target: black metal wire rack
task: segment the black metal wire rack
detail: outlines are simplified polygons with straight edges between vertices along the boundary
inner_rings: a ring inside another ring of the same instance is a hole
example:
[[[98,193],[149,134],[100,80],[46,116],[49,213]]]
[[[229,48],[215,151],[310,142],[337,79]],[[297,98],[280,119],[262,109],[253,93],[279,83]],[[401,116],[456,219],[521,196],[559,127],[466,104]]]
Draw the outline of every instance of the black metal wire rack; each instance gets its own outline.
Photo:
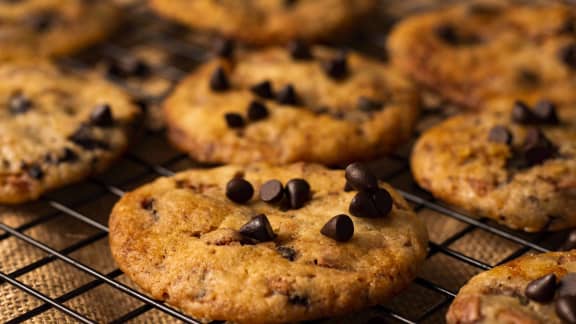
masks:
[[[106,245],[108,212],[115,201],[127,191],[158,176],[170,176],[176,171],[190,167],[200,167],[184,154],[173,151],[165,141],[162,131],[148,130],[129,152],[107,173],[47,195],[32,206],[12,207],[0,207],[0,260],[9,260],[4,264],[0,264],[0,315],[13,312],[8,323],[33,322],[47,322],[47,314],[59,313],[63,321],[90,323],[101,322],[121,323],[126,322],[172,322],[201,323],[167,305],[149,298],[128,281],[106,253],[86,261],[81,252]],[[375,307],[368,311],[382,317],[388,323],[441,323],[447,308],[460,287],[473,275],[529,252],[544,252],[554,249],[562,235],[556,234],[528,234],[511,231],[489,221],[472,217],[436,201],[412,182],[409,170],[408,157],[410,150],[410,144],[397,153],[374,163],[380,177],[396,186],[428,224],[430,232],[429,255],[423,271],[406,291],[385,305]],[[127,24],[120,31],[122,40],[104,44],[77,58],[65,60],[64,64],[84,68],[92,68],[98,63],[93,58],[117,59],[135,57],[135,46],[144,46],[164,54],[166,61],[151,65],[152,74],[145,79],[154,78],[171,85],[206,57],[206,43],[169,24],[159,23],[144,31],[134,32],[134,28],[142,29],[142,24]],[[119,79],[114,80],[141,101],[145,99],[153,106],[162,99],[162,94],[146,93],[146,87]],[[428,109],[421,125],[429,125],[442,118],[446,109]],[[113,312],[104,315],[91,311],[96,303],[108,303]],[[132,8],[143,21],[159,20],[141,8]],[[108,293],[103,296],[121,295],[120,299],[113,297],[106,298],[86,297],[95,291],[106,288]],[[67,284],[66,279],[69,272],[84,276],[82,282]],[[62,287],[47,286],[42,283],[61,276]],[[22,261],[19,254],[14,254],[15,247],[33,256]],[[15,311],[11,304],[15,302],[21,303]],[[38,235],[42,231],[49,235]]]

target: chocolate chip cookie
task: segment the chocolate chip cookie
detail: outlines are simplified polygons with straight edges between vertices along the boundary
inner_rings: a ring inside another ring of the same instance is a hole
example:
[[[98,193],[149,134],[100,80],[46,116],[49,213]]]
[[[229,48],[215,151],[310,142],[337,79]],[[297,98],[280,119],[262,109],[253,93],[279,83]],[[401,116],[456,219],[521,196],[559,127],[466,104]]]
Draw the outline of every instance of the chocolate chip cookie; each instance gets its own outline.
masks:
[[[170,138],[177,147],[189,153],[193,158],[204,162],[245,163],[264,161],[275,164],[302,161],[335,164],[370,158],[390,152],[399,144],[409,139],[419,111],[419,99],[412,84],[391,68],[384,64],[350,52],[317,47],[311,48],[297,41],[288,49],[274,48],[252,53],[233,53],[231,57],[212,60],[183,80],[163,105]]]
[[[206,0],[154,0],[150,3],[156,11],[165,16],[179,21],[193,28],[216,31],[226,36],[235,38],[244,42],[263,45],[270,44],[284,44],[293,39],[297,38],[312,41],[338,37],[354,28],[356,23],[361,19],[373,13],[378,4],[378,0],[358,0],[354,1],[344,0],[222,0],[218,1]]]
[[[559,252],[525,256],[475,276],[461,289],[450,308],[447,315],[447,324],[518,323],[548,323],[552,324],[569,323],[576,323],[576,250],[568,252]]]
[[[424,226],[400,195],[387,184],[379,183],[355,163],[346,172],[326,169],[318,165],[298,163],[280,167],[260,165],[222,167],[206,170],[190,170],[147,184],[124,196],[114,208],[110,220],[110,242],[112,253],[119,266],[135,283],[152,296],[176,306],[195,318],[232,321],[236,323],[282,323],[337,315],[383,302],[406,286],[412,279],[418,266],[426,255],[427,238]],[[351,185],[344,189],[347,179]]]
[[[504,99],[493,102],[483,109],[491,110],[476,114],[467,114],[453,117],[427,131],[416,143],[411,160],[413,175],[419,184],[439,198],[475,214],[491,218],[514,229],[529,231],[557,230],[576,226],[576,107],[572,105],[558,105],[545,99],[534,102],[524,101],[513,102]]]
[[[573,89],[576,85],[576,8],[551,3],[545,4],[508,4],[494,1],[490,4],[475,3],[450,7],[437,11],[415,15],[398,24],[389,38],[388,45],[394,63],[413,78],[459,104],[478,109],[490,98],[503,96],[523,97],[535,92],[557,100],[574,101],[575,97]]]
[[[128,138],[134,127],[139,111],[122,91],[95,76],[61,71],[47,63],[13,64],[6,63],[0,66],[0,77],[3,81],[0,87],[0,203],[19,203],[35,199],[47,191],[80,180],[93,173],[104,170],[127,146]]]
[[[118,24],[119,10],[111,1],[105,0],[94,1],[76,0],[1,0],[0,5],[0,60],[1,61],[43,56],[43,57],[65,55],[90,45],[104,38]]]

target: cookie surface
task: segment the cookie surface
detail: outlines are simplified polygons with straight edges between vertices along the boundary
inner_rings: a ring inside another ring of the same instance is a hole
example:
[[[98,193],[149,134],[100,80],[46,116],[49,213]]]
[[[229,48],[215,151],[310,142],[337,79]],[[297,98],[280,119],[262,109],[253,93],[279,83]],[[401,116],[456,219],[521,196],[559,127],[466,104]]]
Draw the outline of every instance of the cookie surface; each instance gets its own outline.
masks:
[[[330,72],[337,74],[344,71],[340,78],[335,79],[326,72],[326,67],[343,55],[337,51],[323,48],[313,48],[313,58],[304,60],[294,60],[285,49],[271,49],[255,53],[240,54],[233,61],[213,60],[183,80],[163,105],[170,138],[177,147],[187,152],[195,159],[206,162],[230,162],[242,164],[258,161],[263,161],[276,164],[301,161],[336,164],[357,160],[364,160],[390,152],[399,144],[410,138],[419,110],[419,101],[412,84],[386,65],[352,53],[347,54],[345,67],[337,66]],[[250,115],[250,107],[253,102],[265,106],[266,113],[255,120]],[[271,86],[268,95],[257,95],[251,88],[266,82]],[[224,89],[212,89],[216,86],[228,85]],[[226,120],[231,112],[236,120]]]
[[[338,214],[348,213],[348,207],[356,192],[344,192],[344,171],[328,170],[318,165],[298,163],[282,167],[272,167],[253,165],[248,167],[230,166],[207,170],[193,170],[180,173],[170,178],[163,178],[125,195],[114,208],[110,220],[110,243],[113,255],[121,269],[139,286],[154,297],[174,305],[196,318],[224,319],[240,323],[279,323],[337,315],[383,302],[406,286],[414,276],[417,267],[426,255],[427,240],[424,226],[401,197],[387,184],[379,184],[390,192],[394,202],[392,211],[386,217],[374,219],[352,217],[354,228],[353,238],[346,242],[338,242],[320,233],[325,223]],[[303,178],[309,183],[312,193],[311,199],[300,209],[283,209],[259,200],[258,195],[264,182],[275,178],[284,184],[294,178]],[[262,213],[266,215],[276,236],[273,241],[247,245],[238,230],[254,216]],[[226,195],[227,182],[240,175],[253,185],[255,195],[248,203],[241,205],[231,202]]]
[[[396,26],[388,41],[391,57],[395,64],[413,78],[459,104],[478,109],[489,99],[500,96],[525,97],[535,92],[563,101],[574,101],[574,88],[576,82],[576,10],[572,7],[557,5],[524,5],[495,2],[491,4],[473,4],[452,6],[442,10],[417,15],[407,19]]]
[[[4,80],[0,86],[0,203],[18,203],[34,199],[47,191],[82,179],[92,173],[100,171],[107,167],[127,146],[129,134],[133,131],[134,123],[139,111],[122,91],[95,76],[65,73],[48,64],[37,63],[33,65],[4,64],[0,68],[0,77]]]
[[[90,45],[104,38],[117,25],[119,18],[119,9],[110,1],[105,0],[95,1],[73,0],[26,0],[24,1],[0,1],[0,46],[2,50],[0,54],[1,61],[43,56],[41,57],[56,56],[68,54]]]
[[[560,282],[567,274],[576,272],[576,250],[568,252],[559,252],[525,256],[475,276],[461,289],[450,308],[447,315],[447,324],[467,324],[476,323],[480,324],[497,323],[549,323],[557,324],[564,323],[555,310],[556,301],[543,303],[535,301],[527,297],[525,291],[530,282],[553,273]],[[556,288],[556,300],[561,293]]]
[[[194,28],[212,30],[230,37],[236,38],[245,42],[259,44],[284,44],[293,39],[298,38],[312,41],[331,38],[345,33],[354,28],[355,23],[372,13],[377,6],[377,0],[298,0],[294,1],[278,0],[225,0],[221,1],[203,0],[192,1],[184,0],[154,0],[150,2],[154,9],[161,14],[179,21]]]
[[[419,185],[430,191],[437,197],[472,213],[491,218],[512,228],[528,231],[555,230],[576,226],[576,108],[572,105],[560,105],[556,112],[559,123],[521,123],[513,119],[514,103],[507,100],[500,100],[490,104],[490,111],[477,114],[467,114],[453,117],[427,131],[416,143],[411,160],[413,175]],[[545,139],[540,138],[536,130],[540,130]],[[536,104],[528,101],[530,108]],[[529,134],[538,135],[533,139]]]

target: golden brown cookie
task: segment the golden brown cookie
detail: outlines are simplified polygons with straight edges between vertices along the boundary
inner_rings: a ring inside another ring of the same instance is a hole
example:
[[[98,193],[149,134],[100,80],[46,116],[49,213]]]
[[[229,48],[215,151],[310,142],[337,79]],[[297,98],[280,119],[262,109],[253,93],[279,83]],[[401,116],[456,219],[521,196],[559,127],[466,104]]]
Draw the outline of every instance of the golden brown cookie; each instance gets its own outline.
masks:
[[[335,164],[368,159],[388,153],[410,137],[419,111],[419,99],[412,84],[387,65],[350,52],[346,53],[330,49],[317,47],[312,49],[297,45],[291,52],[278,48],[250,53],[238,53],[233,60],[214,60],[199,68],[181,82],[163,105],[170,138],[177,147],[189,153],[193,158],[203,162],[246,163],[261,161],[277,164],[301,161]]]
[[[82,179],[89,175],[103,170],[124,151],[128,143],[128,138],[134,129],[139,110],[131,104],[130,98],[117,88],[93,75],[62,72],[47,63],[25,64],[4,64],[0,66],[0,78],[4,81],[0,85],[0,203],[19,203],[35,199],[45,192]]]
[[[447,316],[447,324],[473,324],[512,323],[538,324],[543,323],[551,324],[572,323],[576,322],[576,250],[568,252],[559,252],[525,256],[482,273],[472,278],[460,291],[449,309]]]
[[[354,29],[355,25],[363,18],[372,14],[377,7],[377,0],[228,0],[215,1],[211,0],[152,0],[151,5],[159,13],[167,17],[177,20],[194,28],[216,31],[227,36],[246,42],[263,45],[270,44],[284,44],[293,39],[298,38],[310,41],[323,40],[342,36],[342,34]]]
[[[416,15],[398,23],[387,42],[393,62],[411,77],[457,103],[473,108],[480,109],[484,103],[494,97],[506,96],[513,97],[525,97],[535,92],[557,100],[570,101],[576,98],[573,90],[576,85],[576,10],[572,7],[563,6],[550,2],[546,5],[507,4],[503,1],[493,1],[492,4],[469,4],[453,6],[441,10]]]
[[[491,218],[514,229],[528,231],[557,230],[576,226],[576,105],[556,105],[549,101],[515,103],[505,99],[491,103],[485,108],[493,111],[455,116],[425,132],[415,145],[411,159],[413,175],[419,184],[439,198],[475,214]]]
[[[135,283],[152,296],[176,306],[195,318],[232,321],[236,323],[282,323],[338,315],[383,302],[406,286],[414,278],[416,269],[426,255],[427,239],[425,228],[403,198],[388,185],[374,181],[370,191],[344,191],[345,181],[344,171],[330,170],[318,165],[300,163],[279,167],[261,165],[220,167],[208,170],[191,170],[147,184],[124,196],[114,208],[110,220],[110,243],[113,255],[119,266]],[[369,209],[361,208],[366,201],[355,196],[373,192],[380,214],[370,215]],[[358,215],[377,216],[373,218],[340,215]],[[355,176],[362,181],[361,173]]]
[[[111,1],[105,0],[92,1],[80,0],[2,0],[0,6],[0,61],[28,58],[66,55],[97,42],[109,34],[119,21],[119,10]]]

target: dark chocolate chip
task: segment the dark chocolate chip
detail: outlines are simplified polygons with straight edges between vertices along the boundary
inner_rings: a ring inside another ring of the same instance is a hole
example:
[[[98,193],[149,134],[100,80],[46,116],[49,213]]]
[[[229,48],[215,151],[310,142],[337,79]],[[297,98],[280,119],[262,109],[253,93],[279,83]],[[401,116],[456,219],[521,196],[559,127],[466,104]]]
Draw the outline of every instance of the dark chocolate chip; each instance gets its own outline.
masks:
[[[68,139],[77,145],[87,150],[101,149],[106,150],[110,148],[110,145],[106,142],[94,138],[91,133],[90,128],[86,125],[81,125],[74,133],[68,136]]]
[[[576,323],[576,296],[566,296],[557,299],[555,305],[555,309],[558,316],[566,323]]]
[[[576,248],[576,230],[573,230],[569,232],[563,244],[560,249],[562,251],[568,251]]]
[[[383,106],[384,106],[383,102],[362,96],[358,98],[358,100],[357,105],[360,110],[366,112],[373,112],[382,110]]]
[[[289,8],[290,8],[297,4],[298,2],[298,0],[283,0],[283,3],[284,7]]]
[[[255,240],[259,242],[263,242],[272,241],[276,236],[266,215],[261,214],[254,217],[247,223],[242,226],[239,231],[241,235]]]
[[[286,183],[286,192],[289,199],[290,207],[292,209],[298,209],[304,206],[304,204],[310,200],[311,196],[311,192],[309,183],[305,180],[296,178],[291,180]]]
[[[234,40],[230,39],[222,39],[217,42],[214,49],[217,56],[224,58],[229,59],[233,58],[234,52],[235,52],[236,44]]]
[[[248,107],[247,114],[249,120],[252,121],[257,121],[262,120],[268,117],[269,113],[267,108],[265,104],[258,101],[252,101],[249,105]]]
[[[307,297],[305,296],[296,295],[292,295],[288,297],[288,300],[290,304],[301,306],[307,306],[309,305],[309,301]]]
[[[554,297],[557,285],[556,278],[555,274],[552,273],[539,278],[530,282],[527,286],[525,290],[525,295],[530,299],[542,303],[546,303],[551,301]]]
[[[444,24],[439,26],[435,29],[436,36],[446,43],[454,46],[463,45],[473,45],[478,43],[481,41],[478,37],[471,35],[462,35],[456,30],[455,26],[448,24]]]
[[[9,111],[13,114],[21,114],[25,113],[30,110],[33,105],[32,101],[28,98],[22,94],[18,93],[11,96],[8,102]]]
[[[145,78],[151,75],[151,71],[150,67],[146,62],[141,59],[134,57],[122,57],[120,58],[115,58],[108,63],[106,71],[107,76],[113,78],[126,78],[130,77]]]
[[[347,180],[344,187],[344,191],[347,192],[354,191],[354,188]]]
[[[536,117],[527,104],[521,101],[516,101],[513,108],[512,113],[512,119],[513,121],[518,123],[523,124],[533,123],[536,119]]]
[[[513,138],[513,136],[511,132],[506,127],[501,125],[497,125],[492,128],[489,132],[488,139],[491,142],[504,144],[508,145],[512,144]]]
[[[576,297],[576,273],[568,273],[560,279],[559,286],[558,285],[557,291],[558,297],[572,296]]]
[[[529,166],[538,165],[551,158],[556,154],[557,150],[553,143],[552,144],[542,131],[536,128],[530,128],[527,133],[524,143],[523,147],[524,157]]]
[[[338,80],[342,79],[348,75],[348,62],[346,53],[342,52],[336,57],[326,62],[324,62],[323,67],[325,72],[330,78]]]
[[[45,32],[52,28],[55,24],[58,19],[59,15],[55,12],[51,11],[42,11],[31,16],[27,18],[25,23],[31,28],[37,32]]]
[[[374,174],[362,163],[355,162],[347,166],[345,170],[345,177],[349,185],[354,188],[358,190],[370,190],[378,188],[378,180]]]
[[[561,61],[571,69],[576,69],[576,43],[571,43],[561,48],[558,53],[558,56]]]
[[[382,188],[378,188],[372,193],[372,197],[374,204],[376,208],[379,212],[381,217],[387,216],[392,209],[394,201],[392,197],[388,191]]]
[[[277,180],[269,180],[262,185],[260,189],[260,197],[262,201],[269,203],[277,203],[281,201],[283,197],[284,193],[284,189],[282,183]]]
[[[25,167],[27,174],[31,177],[37,180],[41,180],[44,176],[45,175],[44,172],[40,166],[36,164],[27,164]]]
[[[289,84],[289,85],[284,86],[277,94],[277,98],[276,98],[279,104],[286,105],[290,105],[294,106],[298,105],[300,100],[299,99],[297,94],[293,86]]]
[[[272,99],[274,98],[274,94],[273,87],[270,81],[266,80],[254,85],[250,88],[251,92],[260,97],[266,99]]]
[[[61,163],[69,162],[73,162],[78,160],[78,156],[73,150],[69,148],[65,148],[64,151],[64,153],[58,158],[58,162]]]
[[[380,217],[380,212],[376,207],[373,200],[370,192],[366,191],[359,191],[354,197],[351,202],[349,206],[349,212],[354,216],[364,218],[376,218]]]
[[[211,76],[210,81],[210,87],[213,91],[218,92],[222,92],[230,89],[230,82],[226,72],[222,67],[217,67],[219,68],[215,69]]]
[[[313,58],[313,56],[310,47],[304,41],[300,40],[293,40],[288,46],[288,50],[291,56],[294,60],[309,60]]]
[[[226,123],[228,127],[234,129],[238,128],[242,128],[246,125],[245,124],[244,118],[240,114],[236,113],[226,113],[224,116]]]
[[[554,125],[559,124],[559,119],[557,113],[557,108],[555,104],[547,100],[540,100],[536,105],[533,111],[538,120],[539,123],[543,124]]]
[[[108,104],[100,104],[95,107],[91,113],[90,118],[90,124],[95,126],[102,127],[110,127],[114,125],[114,121],[111,108]]]
[[[154,205],[155,201],[153,198],[145,198],[145,199],[141,201],[141,208],[144,209],[148,211],[150,211],[154,209]]]
[[[253,186],[247,181],[241,178],[234,178],[227,183],[226,190],[226,196],[232,201],[241,204],[248,202],[253,196],[254,192]]]
[[[340,214],[330,219],[322,228],[320,232],[324,235],[333,239],[339,242],[344,242],[348,241],[352,238],[354,231],[354,226],[353,222],[350,217],[344,214]]]
[[[278,246],[276,250],[282,257],[291,261],[293,261],[296,259],[297,253],[295,250],[289,247],[282,246]]]

